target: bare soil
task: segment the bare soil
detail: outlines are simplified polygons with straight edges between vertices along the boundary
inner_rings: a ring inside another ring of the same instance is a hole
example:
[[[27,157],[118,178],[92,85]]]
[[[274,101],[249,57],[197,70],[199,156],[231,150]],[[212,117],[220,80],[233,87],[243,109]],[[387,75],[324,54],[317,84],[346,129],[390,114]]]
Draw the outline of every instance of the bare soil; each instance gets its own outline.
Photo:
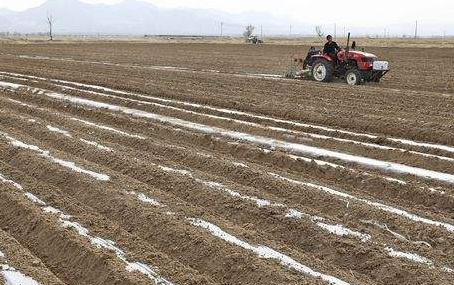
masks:
[[[350,87],[341,82],[320,84],[307,80],[290,80],[265,75],[281,75],[288,66],[291,54],[308,48],[282,45],[160,44],[118,42],[108,43],[3,44],[0,56],[0,247],[11,266],[42,284],[312,284],[452,284],[454,280],[454,180],[430,179],[418,173],[431,171],[440,177],[454,175],[454,88],[451,71],[442,67],[454,61],[454,51],[445,48],[441,58],[433,48],[371,48],[370,51],[391,62],[392,71],[381,83]],[[396,172],[327,155],[303,154],[297,149],[318,149],[405,166],[408,171]],[[131,270],[127,262],[150,266],[153,278],[143,270]],[[42,200],[46,206],[31,200],[29,193]],[[268,248],[274,250],[270,257],[264,253]],[[76,223],[89,232],[77,230]],[[208,230],[200,221],[213,226]],[[296,148],[279,147],[285,143]]]

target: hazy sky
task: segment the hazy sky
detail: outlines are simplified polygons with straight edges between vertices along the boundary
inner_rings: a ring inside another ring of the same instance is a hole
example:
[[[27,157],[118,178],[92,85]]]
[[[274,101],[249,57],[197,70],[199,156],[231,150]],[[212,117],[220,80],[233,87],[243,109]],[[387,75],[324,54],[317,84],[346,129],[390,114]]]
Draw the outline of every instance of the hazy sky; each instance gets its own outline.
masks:
[[[270,13],[285,15],[294,19],[298,19],[302,22],[336,22],[342,25],[357,24],[371,25],[388,23],[391,24],[407,22],[413,22],[417,19],[423,22],[436,22],[442,24],[454,24],[454,0],[434,0],[428,1],[406,0],[393,0],[365,1],[351,0],[347,1],[331,0],[210,0],[143,0],[154,4],[161,7],[185,7],[210,8],[233,12],[238,12],[248,10],[264,11]],[[39,5],[46,0],[0,0],[0,7],[4,7],[15,10],[20,10]],[[111,4],[121,2],[121,0],[82,0],[83,2],[92,3],[102,3]],[[323,6],[331,10],[331,16],[326,10],[319,17],[315,12],[314,6]]]

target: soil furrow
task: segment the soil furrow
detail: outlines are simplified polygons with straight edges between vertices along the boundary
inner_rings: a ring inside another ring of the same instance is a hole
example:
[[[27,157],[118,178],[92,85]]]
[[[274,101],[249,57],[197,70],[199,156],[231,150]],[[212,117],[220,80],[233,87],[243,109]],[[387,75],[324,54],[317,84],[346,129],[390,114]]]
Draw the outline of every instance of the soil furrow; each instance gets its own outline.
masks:
[[[251,102],[243,102],[245,103],[244,106],[259,106],[261,105],[258,100],[258,102],[251,104]],[[432,121],[430,120],[425,120],[421,121],[418,121],[418,123],[411,127],[418,128],[419,125],[420,127],[422,122],[426,127],[426,121]],[[314,113],[310,114],[314,116],[308,116],[307,119],[309,122],[312,118],[312,121],[315,115],[316,117],[316,114],[312,114]],[[290,108],[281,108],[284,110],[290,110],[293,114],[294,107]],[[391,131],[390,126],[392,126],[392,125],[391,121],[390,123],[386,125],[388,126],[386,130],[389,131]],[[397,134],[399,135],[397,136],[401,136],[403,131],[404,130],[400,129]],[[419,129],[419,135],[425,135],[424,131],[421,129],[420,131]],[[337,120],[338,124],[340,121],[339,121],[342,117],[340,116],[335,116]],[[374,127],[374,125],[370,123],[367,126],[369,129]],[[407,104],[405,108],[408,109],[412,107],[412,105],[411,104]],[[329,114],[325,114],[327,115],[324,119],[333,117],[333,116]],[[441,128],[443,128],[448,125],[444,124],[446,125],[437,127],[437,129],[441,130]],[[417,136],[418,134],[417,132],[412,132],[412,135],[410,136]],[[382,125],[382,122],[374,122],[375,125]],[[304,105],[306,106],[307,107],[314,104],[313,103],[309,103]],[[409,123],[410,122],[405,122],[405,126],[410,126]],[[358,121],[354,123],[356,123],[359,125],[361,125],[361,121]],[[443,136],[441,134],[437,137],[439,138],[442,138]],[[189,94],[185,93],[184,96],[188,97]],[[151,91],[151,94],[156,93],[156,91]],[[411,112],[412,115],[416,114],[416,112]],[[196,96],[195,99],[195,100],[200,102],[197,98]],[[231,93],[230,91],[229,96],[232,96],[232,92]],[[352,120],[348,121],[351,123],[353,118],[349,118]],[[445,122],[449,125],[449,120]],[[410,96],[414,96],[414,94],[412,94],[408,97],[411,98]],[[103,70],[103,72],[108,72],[107,70]],[[372,98],[376,97],[375,95],[373,96],[370,97]],[[178,83],[184,84],[184,82],[180,82]],[[170,95],[169,93],[169,97],[172,97],[171,93]],[[232,100],[224,100],[228,102]],[[110,78],[110,82],[112,82],[111,77]],[[300,117],[302,114],[301,112],[299,115]],[[105,67],[102,67],[102,69],[105,69]],[[388,104],[387,106],[393,106]],[[376,110],[379,108],[373,108]],[[258,113],[264,113],[259,111]],[[265,113],[269,113],[267,110]],[[274,114],[276,113],[280,113],[278,112],[274,112]],[[364,118],[361,118],[361,120],[364,120]],[[382,116],[385,117],[390,117],[388,116]],[[241,101],[244,101],[242,98]],[[299,116],[297,115],[296,115],[297,118]],[[277,87],[273,87],[273,89],[275,88]],[[351,103],[349,106],[351,107]],[[152,81],[155,82],[155,80]],[[109,86],[109,84],[106,85]],[[216,97],[219,98],[219,96]],[[238,102],[240,102],[239,99]],[[202,103],[204,103],[205,102],[201,102]],[[304,114],[305,113],[307,112],[302,113]],[[287,116],[289,115],[287,114],[286,114]],[[418,117],[421,118],[421,116]],[[383,121],[383,119],[380,120]],[[348,124],[344,125],[347,126],[347,125]],[[136,89],[138,88],[133,88]],[[332,97],[335,98],[337,97]]]
[[[336,81],[328,84],[283,78],[281,74],[290,67],[289,58],[299,47],[271,43],[263,45],[179,43],[154,43],[148,42],[42,42],[19,44],[4,42],[0,56],[0,272],[0,284],[54,285],[143,284],[177,285],[258,284],[269,285],[452,284],[454,280],[454,138],[454,86],[451,81],[454,72],[439,69],[452,61],[452,52],[443,48],[443,57],[436,58],[431,48],[367,48],[382,59],[390,61],[391,71],[379,83],[351,86]]]
[[[210,201],[209,200],[207,201],[203,199],[204,194],[203,196],[199,196],[192,198],[196,201],[201,201],[200,203],[202,204],[209,205]],[[130,171],[131,173],[135,173],[141,170],[138,169],[145,169],[146,167],[146,165],[138,165],[136,170]],[[224,203],[223,204],[221,201],[219,205],[215,205],[209,208],[221,208]],[[159,176],[155,176],[152,180],[155,181],[159,181]],[[166,178],[160,178],[163,179],[161,183],[159,184],[165,184]],[[168,191],[172,191],[172,188],[176,187],[174,186],[173,186],[166,190]],[[183,189],[179,190],[177,190],[178,192],[183,191],[185,190]],[[189,187],[186,184],[185,188]],[[190,191],[191,194],[194,191]],[[237,218],[234,220],[238,220]],[[245,224],[247,221],[246,219]],[[148,180],[150,178],[149,176]],[[273,227],[276,228],[276,226]],[[118,160],[120,159],[115,159]],[[154,172],[156,171],[151,171]]]
[[[59,187],[62,191],[95,209],[103,215],[108,215],[110,219],[120,224],[123,228],[140,236],[170,256],[177,258],[181,262],[195,268],[216,280],[222,280],[227,276],[237,276],[235,280],[252,280],[250,284],[254,284],[265,278],[272,284],[281,284],[278,282],[288,282],[288,284],[305,284],[301,276],[293,272],[282,272],[281,268],[273,262],[266,262],[247,254],[235,255],[236,250],[227,244],[216,242],[205,233],[191,225],[186,221],[182,221],[177,217],[167,215],[160,209],[140,209],[139,201],[123,192],[147,187],[139,184],[130,179],[120,179],[120,175],[114,178],[118,187],[106,185],[100,186],[91,179],[60,169],[54,165],[48,165],[46,170],[39,170],[36,166],[29,170],[36,177],[52,186]],[[24,172],[25,166],[19,163],[21,155],[26,155],[21,152],[15,154],[14,163],[6,157],[1,158]],[[241,268],[254,265],[259,266],[256,270],[257,274],[246,274]],[[32,154],[27,155],[28,166],[38,163]],[[232,264],[234,258],[242,266],[238,267],[225,267],[220,264]],[[46,171],[54,171],[54,180],[50,180],[45,176]],[[194,209],[186,213],[201,213]],[[209,257],[216,253],[216,261]],[[6,150],[1,153],[11,153],[11,150]],[[187,210],[192,206],[186,205]],[[175,227],[168,227],[169,223]],[[88,193],[85,189],[91,189]],[[211,249],[215,245],[216,250]],[[219,256],[219,252],[225,252]],[[176,238],[177,244],[173,243]]]

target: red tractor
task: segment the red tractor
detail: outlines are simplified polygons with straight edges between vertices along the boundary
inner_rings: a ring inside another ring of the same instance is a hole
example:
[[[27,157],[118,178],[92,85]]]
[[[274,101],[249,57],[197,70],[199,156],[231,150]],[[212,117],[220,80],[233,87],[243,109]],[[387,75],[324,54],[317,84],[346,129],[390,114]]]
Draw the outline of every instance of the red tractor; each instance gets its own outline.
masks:
[[[305,68],[309,68],[311,75],[316,82],[331,82],[334,77],[345,79],[346,83],[352,85],[359,85],[364,82],[379,82],[384,75],[389,71],[387,61],[378,61],[375,55],[361,51],[351,50],[349,46],[350,38],[350,33],[348,36],[347,48],[339,50],[336,56],[338,58],[333,58],[329,55],[325,54],[318,50],[310,50],[304,62]]]

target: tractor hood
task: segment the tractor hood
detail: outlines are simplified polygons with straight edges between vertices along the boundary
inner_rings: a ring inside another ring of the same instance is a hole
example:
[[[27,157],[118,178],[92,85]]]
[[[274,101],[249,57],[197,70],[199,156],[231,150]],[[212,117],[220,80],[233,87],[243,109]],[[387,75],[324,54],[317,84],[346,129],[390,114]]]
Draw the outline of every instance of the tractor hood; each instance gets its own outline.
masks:
[[[365,52],[359,51],[349,51],[350,56],[355,56],[371,58],[377,58],[377,56],[373,54]]]

